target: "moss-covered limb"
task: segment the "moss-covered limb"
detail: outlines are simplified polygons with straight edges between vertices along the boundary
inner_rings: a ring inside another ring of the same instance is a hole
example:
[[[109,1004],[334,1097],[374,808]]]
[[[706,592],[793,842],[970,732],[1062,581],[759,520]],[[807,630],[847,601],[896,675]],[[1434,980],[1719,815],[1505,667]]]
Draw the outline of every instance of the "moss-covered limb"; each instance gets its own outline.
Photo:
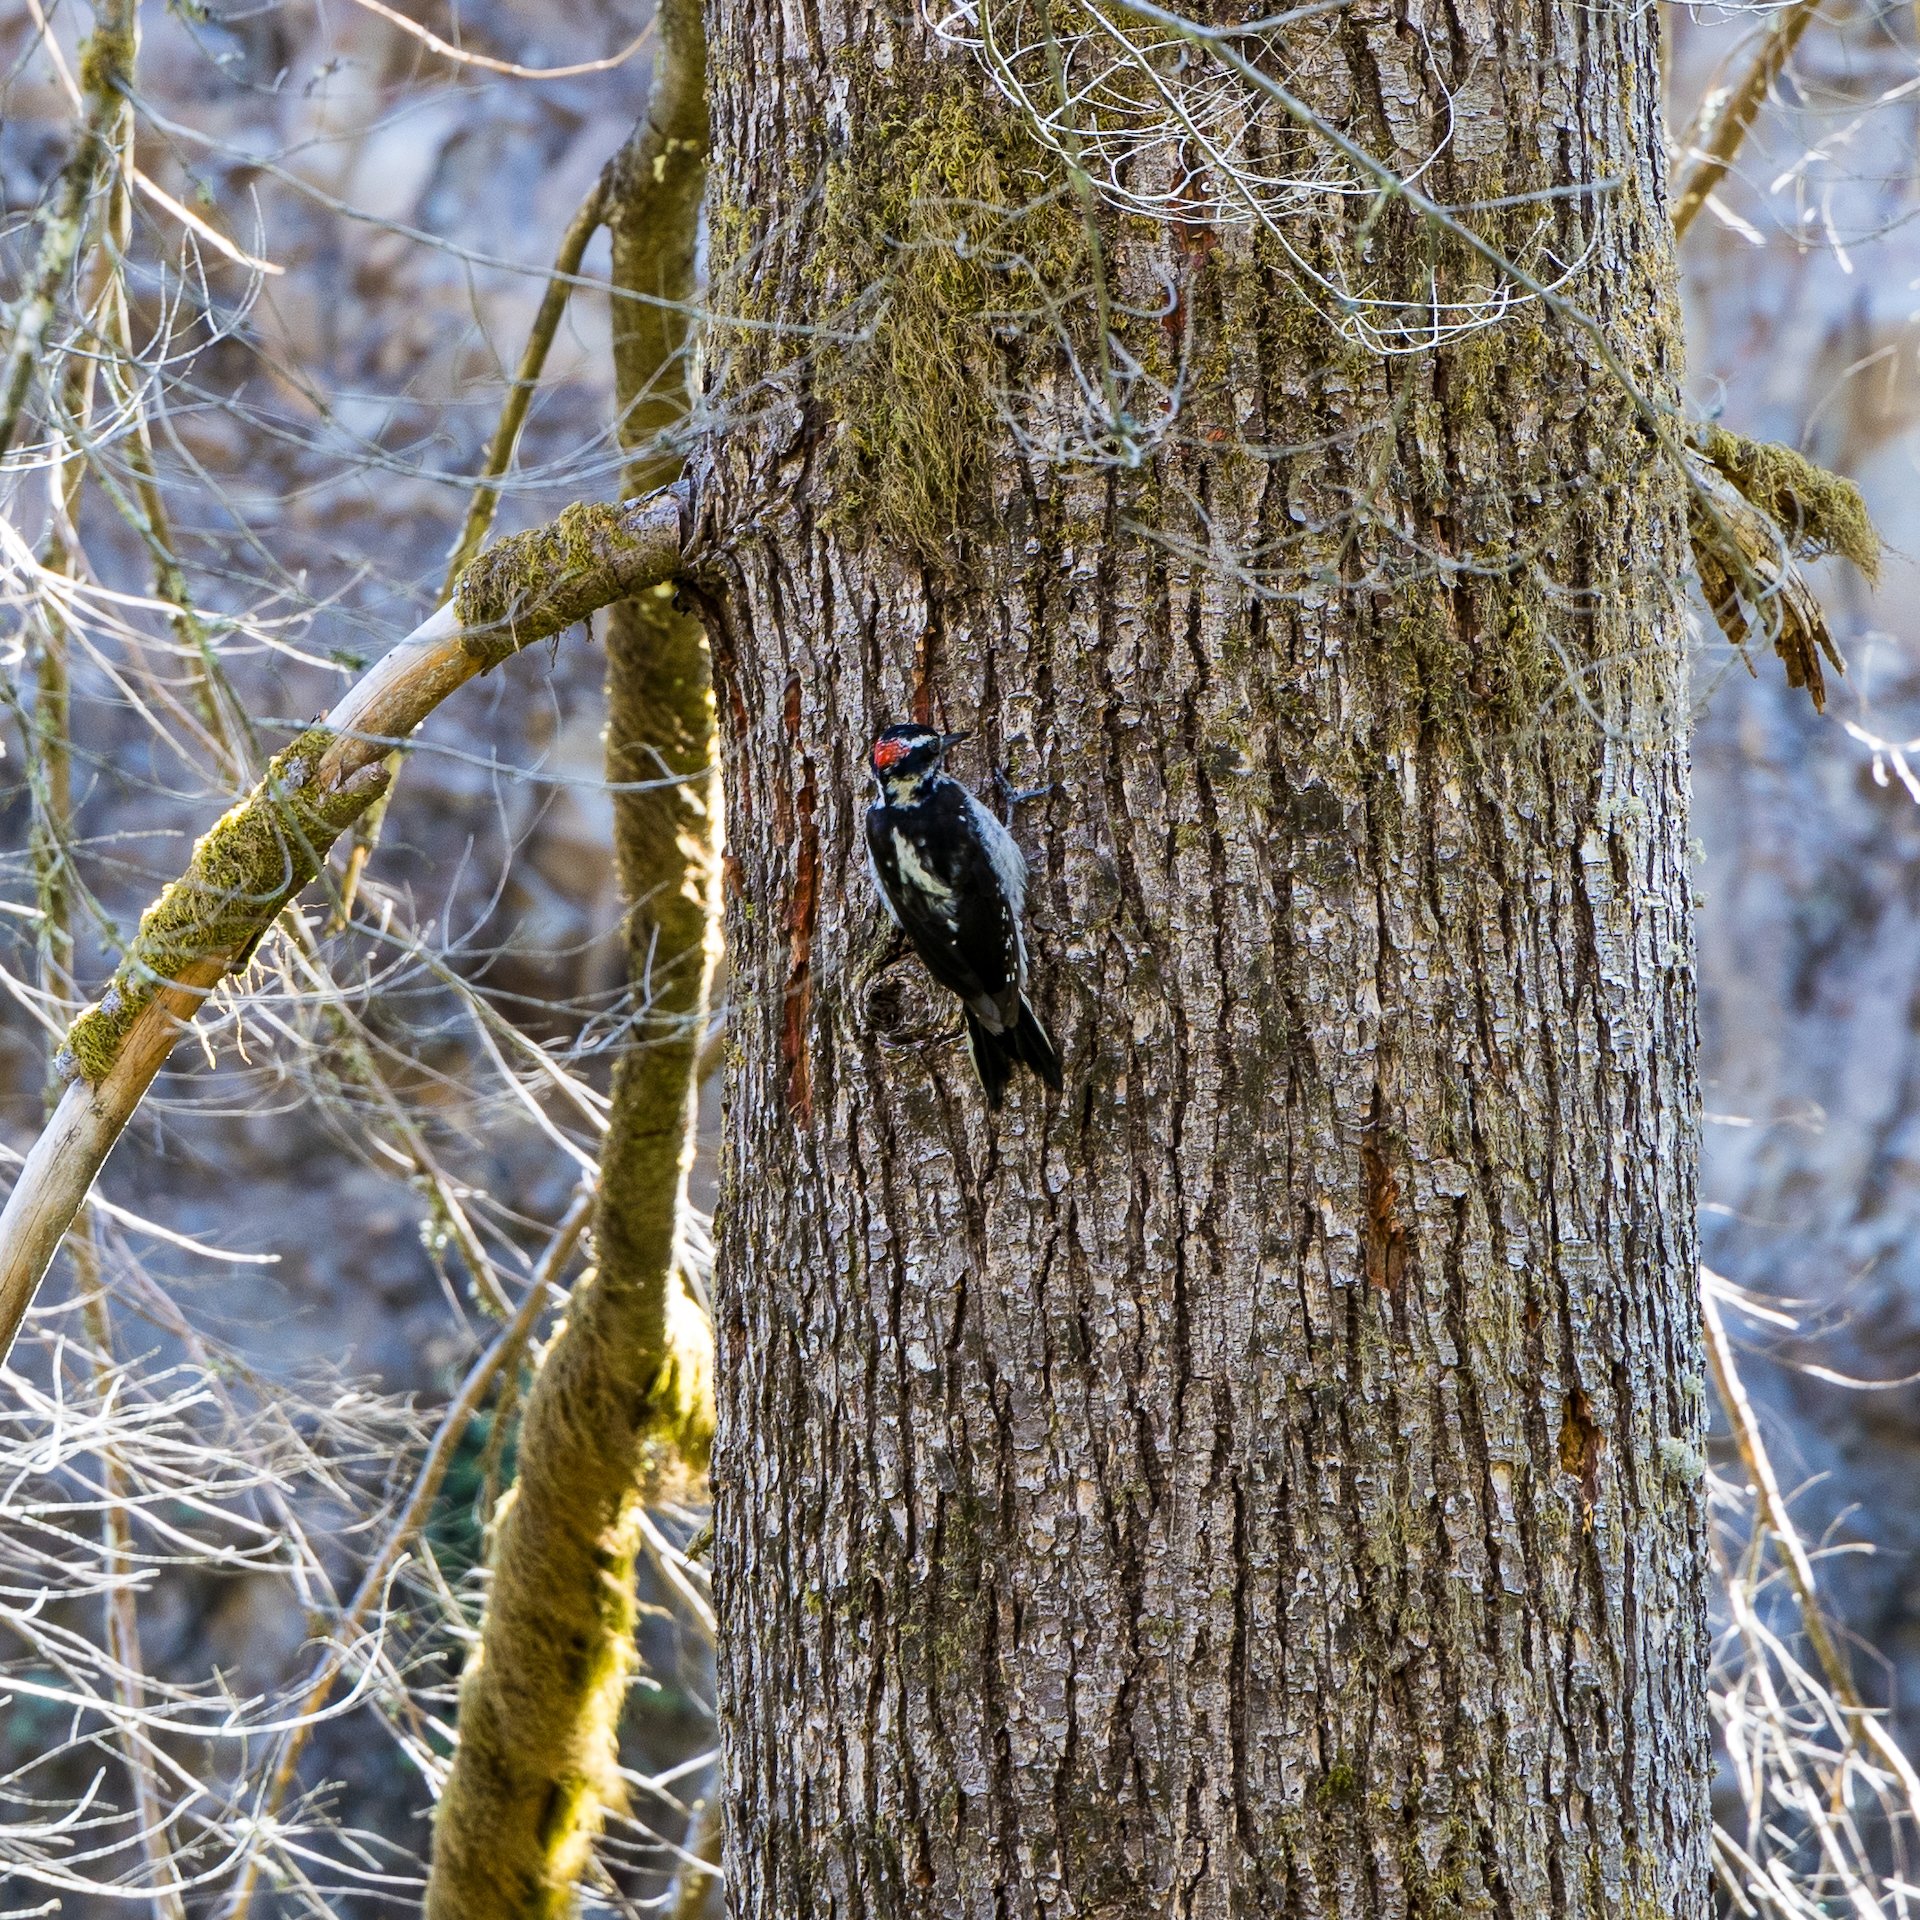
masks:
[[[41,986],[56,1005],[76,1000],[73,976],[75,874],[72,865],[74,806],[72,780],[70,633],[56,602],[44,596],[26,627],[33,658],[35,691],[27,775],[32,800],[29,853],[40,914],[38,953]],[[41,559],[48,573],[67,575],[74,571],[77,509],[87,469],[98,357],[82,353],[68,362],[62,397],[63,421],[69,437],[53,478],[53,524]],[[95,302],[104,295],[114,267],[102,249],[93,261]]]
[[[135,359],[123,265],[130,249],[132,228],[133,129],[131,113],[120,115],[112,134],[113,151],[102,224],[108,243],[102,250],[104,271],[96,324],[105,346],[104,371],[113,399],[131,414],[131,429],[120,446],[133,484],[130,496],[115,465],[89,444],[86,455],[102,491],[150,553],[156,596],[173,609],[169,620],[224,772],[235,787],[250,781],[261,760],[255,735],[214,651],[210,634],[189,589],[158,478],[145,399],[134,373]]]
[[[1817,597],[1795,563],[1837,553],[1851,560],[1870,581],[1877,579],[1882,545],[1857,486],[1782,445],[1752,441],[1714,425],[1695,427],[1687,451],[1690,537],[1703,594],[1729,642],[1743,647],[1757,624],[1784,662],[1790,686],[1806,688],[1817,710],[1824,710],[1826,691],[1821,656],[1844,673],[1844,665]]]
[[[439,703],[497,657],[494,639],[471,651],[454,609],[444,606],[372,667],[322,722],[277,758],[259,787],[200,844],[190,873],[150,910],[127,965],[100,1004],[78,1021],[65,1051],[77,1069],[0,1210],[0,1361],[4,1359],[34,1294],[107,1156],[205,994],[247,953],[295,887],[297,872],[316,872],[325,847],[384,786],[387,742],[408,738]],[[679,560],[685,498],[672,488],[618,510],[622,537],[586,542],[600,601],[668,578]],[[521,643],[564,624],[545,616],[554,597],[584,611],[577,578],[525,583]]]
[[[539,1368],[522,1426],[518,1481],[498,1513],[480,1644],[463,1680],[454,1763],[439,1807],[427,1910],[431,1920],[523,1920],[567,1912],[606,1804],[617,1804],[614,1737],[631,1662],[639,1507],[659,1475],[703,1467],[711,1432],[710,1333],[676,1272],[692,1149],[696,1060],[706,1021],[717,940],[718,806],[710,661],[700,623],[674,608],[670,583],[615,604],[608,629],[608,773],[615,783],[672,781],[649,792],[616,791],[616,851],[638,1011],[616,1073],[595,1225],[597,1272],[580,1286]],[[669,440],[688,405],[683,371],[706,140],[700,11],[693,0],[663,0],[649,112],[608,175],[615,285],[636,297],[614,301],[616,394],[633,491],[660,484],[678,468]],[[502,571],[481,581],[489,603],[461,594],[461,616],[483,612],[520,630],[519,577]],[[535,573],[569,563],[569,544],[602,538],[592,522],[576,518],[513,563]]]
[[[33,809],[29,833],[29,855],[40,916],[37,941],[41,987],[57,1002],[73,998],[72,884],[69,864],[72,841],[72,802],[68,634],[58,615],[45,610],[29,625],[34,651],[35,696],[31,719],[32,759],[28,774]]]
[[[383,767],[359,768],[338,788],[322,784],[318,776],[322,757],[334,739],[329,729],[317,726],[300,736],[272,760],[260,783],[197,842],[187,868],[147,909],[120,965],[101,999],[72,1023],[61,1058],[68,1071],[98,1085],[110,1073],[128,1031],[159,990],[197,962],[220,960],[230,967],[242,965],[283,905],[318,873],[327,848],[385,784]]]
[[[135,0],[97,0],[94,31],[81,52],[84,116],[77,144],[62,169],[41,222],[39,251],[32,273],[12,316],[10,339],[0,377],[0,456],[11,448],[17,432],[23,403],[63,286],[77,259],[87,226],[89,201],[115,149],[115,131],[125,108],[137,50]]]
[[[604,1805],[620,1805],[614,1738],[631,1668],[638,1508],[684,1456],[703,1464],[710,1403],[704,1326],[683,1292],[674,1300],[674,1324],[658,1329],[596,1274],[578,1284],[566,1318],[542,1360],[521,1431],[519,1476],[498,1512],[483,1636],[462,1683],[455,1762],[437,1814],[429,1920],[540,1920],[567,1913]],[[644,1349],[655,1364],[634,1390],[634,1359]]]
[[[656,496],[618,506],[578,504],[547,525],[496,543],[461,578],[457,617],[478,627],[472,632],[443,615],[444,634],[431,622],[374,668],[331,716],[274,756],[259,784],[197,843],[188,867],[146,911],[128,951],[101,1001],[75,1021],[64,1052],[74,1071],[95,1084],[110,1070],[126,1032],[164,984],[193,963],[211,959],[242,965],[281,907],[316,875],[332,841],[383,792],[389,774],[378,737],[407,736],[448,691],[522,646],[565,628],[635,587],[659,582],[679,559],[681,508],[676,496]]]
[[[454,604],[462,630],[462,647],[482,673],[528,645],[561,632],[625,595],[668,581],[679,560],[681,533],[677,515],[662,513],[658,495],[618,504],[576,503],[550,523],[498,541],[469,566],[454,590]]]
[[[1672,218],[1676,239],[1683,237],[1704,203],[1726,175],[1746,135],[1793,50],[1818,11],[1819,0],[1794,0],[1773,16],[1749,66],[1730,90],[1709,94],[1681,140],[1683,151],[1695,159],[1680,188]]]

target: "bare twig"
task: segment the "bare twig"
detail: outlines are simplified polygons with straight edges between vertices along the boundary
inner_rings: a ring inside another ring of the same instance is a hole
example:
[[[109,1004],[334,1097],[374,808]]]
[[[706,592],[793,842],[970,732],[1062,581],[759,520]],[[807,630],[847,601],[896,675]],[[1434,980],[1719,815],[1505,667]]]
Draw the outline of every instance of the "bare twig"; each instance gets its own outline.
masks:
[[[533,68],[469,51],[440,38],[429,29],[378,0],[355,0],[356,4],[392,24],[442,56],[460,64],[514,78],[548,80],[584,76],[612,70],[624,64],[645,45],[653,30],[652,23],[617,53],[597,60],[550,68]]]
[[[168,1846],[159,1788],[139,1723],[144,1704],[144,1665],[138,1621],[136,1588],[132,1585],[133,1545],[128,1503],[129,1481],[120,1449],[110,1440],[101,1447],[102,1482],[106,1492],[102,1523],[109,1580],[106,1598],[106,1644],[116,1692],[124,1715],[123,1750],[133,1786],[136,1822],[149,1874],[155,1920],[186,1920],[177,1864]],[[91,1218],[83,1216],[69,1242],[93,1354],[94,1385],[105,1405],[114,1384],[111,1318]]]
[[[134,187],[178,222],[187,227],[226,258],[245,269],[269,276],[283,276],[284,267],[246,252],[199,215],[175,199],[135,165],[128,170]],[[60,84],[76,112],[85,115],[85,100],[38,0],[26,0],[27,9]]]
[[[725,1833],[725,1804],[717,1768],[706,1795],[695,1811],[685,1850],[689,1858],[684,1860],[673,1902],[673,1920],[710,1920],[721,1911],[721,1897],[724,1884],[720,1869]]]
[[[1787,1509],[1749,1397],[1741,1380],[1714,1293],[1719,1278],[1702,1269],[1701,1300],[1711,1369],[1732,1433],[1758,1502],[1760,1518],[1781,1549],[1799,1608],[1802,1627],[1835,1699],[1844,1710],[1847,1726],[1899,1782],[1910,1811],[1920,1818],[1920,1778],[1885,1727],[1883,1715],[1867,1707],[1853,1682],[1851,1671],[1821,1606],[1812,1564]]]
[[[604,172],[574,215],[557,251],[552,272],[533,322],[486,455],[459,538],[450,554],[443,598],[450,596],[461,573],[479,550],[492,525],[501,492],[495,481],[505,474],[514,457],[529,408],[571,294],[587,246],[606,218],[607,182]]]
[[[593,1190],[584,1183],[576,1192],[536,1266],[517,1310],[470,1370],[444,1414],[406,1502],[334,1627],[335,1645],[301,1696],[278,1760],[252,1811],[255,1830],[268,1831],[295,1780],[298,1763],[320,1714],[354,1657],[353,1641],[385,1591],[407,1548],[425,1523],[459,1445],[496,1379],[512,1374],[541,1315],[581,1241],[592,1214]],[[263,1862],[257,1849],[248,1859],[222,1911],[221,1920],[246,1920]]]
[[[1797,43],[1816,15],[1819,0],[1797,0],[1772,16],[1748,69],[1730,89],[1708,93],[1681,143],[1683,151],[1693,159],[1676,200],[1672,220],[1676,239],[1683,237],[1704,204],[1728,172],[1745,137]]]
[[[465,522],[451,552],[441,599],[450,597],[461,574],[480,548],[493,524],[501,492],[496,482],[505,474],[515,455],[528,411],[574,286],[586,247],[605,220],[607,181],[604,171],[574,216],[564,236],[472,494]],[[364,869],[378,842],[391,792],[382,794],[356,824],[334,916],[335,924],[343,927],[351,915]],[[397,774],[399,755],[390,756],[390,769]]]

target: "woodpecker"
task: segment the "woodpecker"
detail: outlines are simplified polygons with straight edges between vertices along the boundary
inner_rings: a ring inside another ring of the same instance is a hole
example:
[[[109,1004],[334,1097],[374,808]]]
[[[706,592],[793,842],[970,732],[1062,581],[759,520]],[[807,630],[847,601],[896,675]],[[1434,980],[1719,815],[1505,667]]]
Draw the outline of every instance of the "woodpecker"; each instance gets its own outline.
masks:
[[[1056,1092],[1062,1088],[1061,1067],[1051,1039],[1025,998],[1028,964],[1022,923],[1028,869],[1010,833],[978,799],[944,771],[944,754],[965,736],[909,724],[886,727],[871,745],[870,767],[879,795],[866,814],[870,868],[883,905],[939,983],[963,1002],[971,1059],[990,1109],[998,1110],[1014,1065],[1023,1062]]]

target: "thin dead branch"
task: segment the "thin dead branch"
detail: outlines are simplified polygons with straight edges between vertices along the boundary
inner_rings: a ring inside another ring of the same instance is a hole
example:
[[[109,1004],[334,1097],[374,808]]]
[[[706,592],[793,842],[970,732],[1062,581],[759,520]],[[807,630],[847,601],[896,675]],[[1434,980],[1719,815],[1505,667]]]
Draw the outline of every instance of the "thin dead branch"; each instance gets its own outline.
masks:
[[[542,1313],[555,1302],[555,1292],[591,1220],[593,1191],[584,1184],[575,1194],[536,1265],[518,1308],[468,1373],[446,1409],[406,1501],[333,1628],[334,1646],[297,1701],[296,1718],[254,1811],[256,1829],[269,1830],[296,1781],[299,1760],[337,1684],[355,1659],[354,1641],[384,1597],[406,1551],[426,1523],[462,1439],[497,1380],[514,1375]],[[221,1913],[221,1920],[246,1920],[266,1860],[258,1850],[250,1855]]]
[[[616,54],[592,61],[548,68],[535,68],[477,53],[444,40],[423,25],[377,0],[354,0],[356,4],[405,32],[444,58],[466,66],[512,78],[534,80],[556,80],[596,74],[621,67],[645,46],[653,31],[652,23]]]
[[[537,311],[472,494],[463,528],[450,553],[442,600],[448,598],[492,528],[501,493],[498,483],[512,464],[531,403],[576,281],[586,248],[606,218],[607,178],[604,171],[573,217],[558,249],[551,275]],[[357,823],[342,880],[334,923],[343,926],[351,915],[364,869],[377,845],[391,795],[391,788],[377,798]],[[390,759],[390,771],[397,776],[399,755]]]
[[[1920,1818],[1920,1779],[1884,1724],[1884,1715],[1866,1706],[1821,1603],[1811,1560],[1788,1511],[1753,1406],[1740,1376],[1715,1295],[1719,1277],[1702,1270],[1701,1298],[1709,1361],[1733,1437],[1757,1499],[1760,1519],[1781,1550],[1798,1607],[1801,1626],[1833,1696],[1844,1711],[1848,1729],[1898,1781],[1909,1812]]]

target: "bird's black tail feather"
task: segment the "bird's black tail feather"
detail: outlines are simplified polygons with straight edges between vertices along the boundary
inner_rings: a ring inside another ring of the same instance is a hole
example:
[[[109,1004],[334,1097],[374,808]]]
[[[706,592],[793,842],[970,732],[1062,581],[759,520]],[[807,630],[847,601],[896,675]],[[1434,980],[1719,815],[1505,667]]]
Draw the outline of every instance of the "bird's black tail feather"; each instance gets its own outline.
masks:
[[[1063,1080],[1060,1062],[1050,1037],[1032,1009],[1023,999],[1019,1022],[1010,1037],[1014,1052],[1046,1085],[1056,1092],[1063,1091]]]
[[[1016,1064],[1025,1064],[1055,1091],[1062,1091],[1063,1081],[1059,1059],[1048,1034],[1032,1010],[1023,1000],[1019,1019],[1013,1028],[996,1035],[968,1009],[966,1019],[970,1053],[990,1110],[999,1110],[1006,1086]]]

